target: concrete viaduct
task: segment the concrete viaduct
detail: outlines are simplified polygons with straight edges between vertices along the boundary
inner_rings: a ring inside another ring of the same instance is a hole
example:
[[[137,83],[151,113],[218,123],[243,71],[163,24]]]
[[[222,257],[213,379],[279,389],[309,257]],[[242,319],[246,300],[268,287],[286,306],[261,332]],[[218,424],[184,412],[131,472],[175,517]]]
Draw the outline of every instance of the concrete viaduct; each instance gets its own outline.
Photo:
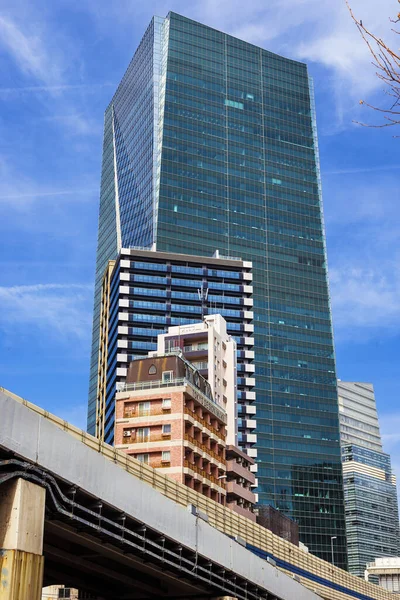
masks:
[[[16,400],[13,394],[0,390],[0,600],[40,600],[42,586],[62,583],[82,590],[82,598],[101,600],[123,600],[236,598],[240,600],[318,600],[319,596],[276,567],[273,561],[263,560],[245,548],[239,536],[233,539],[210,525],[205,514],[192,505],[185,508],[126,471],[47,419]]]

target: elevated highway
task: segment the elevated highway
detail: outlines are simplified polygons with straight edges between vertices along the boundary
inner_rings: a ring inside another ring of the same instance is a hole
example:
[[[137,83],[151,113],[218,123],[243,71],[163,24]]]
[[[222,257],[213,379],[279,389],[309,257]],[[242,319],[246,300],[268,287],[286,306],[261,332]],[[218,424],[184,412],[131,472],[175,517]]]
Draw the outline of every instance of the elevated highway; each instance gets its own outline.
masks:
[[[392,600],[392,594],[309,554],[269,531],[142,463],[0,387],[0,548],[7,549],[1,539],[1,512],[16,480],[45,491],[43,540],[44,584],[62,583],[85,590],[98,600],[148,600],[152,598],[205,598],[226,597],[247,600],[315,600],[320,597],[326,600]],[[0,600],[37,600],[33,595],[4,595],[4,580],[0,584]],[[35,567],[30,561],[32,577],[41,578],[39,564]],[[0,573],[4,561],[0,550]],[[22,560],[21,569],[28,568]]]
[[[0,512],[5,523],[19,513],[17,548],[3,548],[4,563],[0,596],[11,600],[36,600],[32,587],[62,583],[82,590],[99,600],[143,600],[159,598],[202,599],[225,596],[245,600],[318,600],[318,596],[288,575],[246,549],[244,540],[230,538],[210,525],[207,516],[193,506],[185,508],[157,491],[69,433],[44,416],[24,405],[6,391],[0,391]],[[38,549],[27,544],[30,538],[39,538],[43,534],[44,570],[37,559]],[[11,578],[12,565],[20,564],[19,583]],[[36,514],[26,518],[33,505],[35,513],[43,512],[43,520]],[[4,592],[19,587],[19,591],[7,597]],[[44,522],[43,532],[37,526],[37,521]],[[12,562],[7,552],[17,552]],[[24,582],[24,569],[30,579]],[[8,518],[5,511],[12,505]],[[32,568],[32,561],[39,566]]]

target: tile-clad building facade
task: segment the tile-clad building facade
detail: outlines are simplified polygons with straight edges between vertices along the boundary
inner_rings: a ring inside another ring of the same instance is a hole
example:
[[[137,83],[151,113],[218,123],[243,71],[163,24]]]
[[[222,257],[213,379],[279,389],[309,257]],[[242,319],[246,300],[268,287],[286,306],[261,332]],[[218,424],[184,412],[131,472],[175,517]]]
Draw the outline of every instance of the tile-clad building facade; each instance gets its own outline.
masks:
[[[255,442],[255,409],[254,376],[252,364],[254,358],[253,343],[252,281],[251,262],[231,259],[199,257],[130,249],[124,249],[111,269],[107,268],[105,273],[102,306],[107,306],[107,311],[101,311],[104,318],[99,331],[107,331],[107,340],[103,337],[98,366],[99,374],[99,388],[97,400],[97,435],[109,443],[113,443],[114,435],[115,392],[119,383],[127,379],[129,361],[140,356],[147,356],[149,352],[157,350],[157,335],[167,332],[168,327],[197,323],[207,314],[219,313],[226,320],[228,332],[236,342],[237,356],[238,443],[252,456],[256,457]]]
[[[226,491],[225,487],[226,469],[226,414],[223,408],[214,401],[209,384],[190,363],[177,354],[162,354],[152,357],[135,359],[130,363],[126,382],[116,396],[115,446],[154,468],[160,469],[170,477],[225,505]]]
[[[368,383],[338,381],[344,488],[346,525],[348,553],[348,566],[350,573],[363,578],[366,564],[379,557],[400,556],[400,542],[399,521],[396,480],[392,470],[390,456],[383,451],[373,385]]]
[[[108,259],[115,259],[120,248],[140,245],[160,251],[208,256],[218,247],[222,254],[253,261],[258,431],[258,495],[260,503],[270,503],[299,523],[300,539],[318,556],[331,561],[331,536],[338,538],[336,564],[346,567],[345,529],[336,381],[319,170],[319,163],[312,86],[305,64],[282,57],[171,12],[163,19],[154,17],[106,112],[97,263],[96,303],[88,425],[90,431],[95,431],[99,310],[102,278]]]

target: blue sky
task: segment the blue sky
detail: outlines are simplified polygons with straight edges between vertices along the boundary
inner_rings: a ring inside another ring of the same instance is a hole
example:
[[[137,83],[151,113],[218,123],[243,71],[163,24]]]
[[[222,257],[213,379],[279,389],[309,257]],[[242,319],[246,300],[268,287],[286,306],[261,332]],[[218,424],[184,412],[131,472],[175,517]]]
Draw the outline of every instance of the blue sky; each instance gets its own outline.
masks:
[[[340,379],[374,382],[385,444],[400,474],[399,343],[400,309],[399,210],[400,140],[393,138],[393,130],[361,128],[353,120],[376,121],[377,116],[358,104],[361,98],[377,103],[385,101],[367,52],[342,0],[248,0],[159,1],[155,0],[79,0],[2,0],[0,15],[0,252],[0,384],[78,425],[85,425],[103,118],[104,111],[153,13],[164,16],[170,9],[282,54],[308,62],[315,86],[325,214],[338,371]],[[390,38],[388,17],[396,11],[395,0],[353,0],[353,11],[377,32]]]

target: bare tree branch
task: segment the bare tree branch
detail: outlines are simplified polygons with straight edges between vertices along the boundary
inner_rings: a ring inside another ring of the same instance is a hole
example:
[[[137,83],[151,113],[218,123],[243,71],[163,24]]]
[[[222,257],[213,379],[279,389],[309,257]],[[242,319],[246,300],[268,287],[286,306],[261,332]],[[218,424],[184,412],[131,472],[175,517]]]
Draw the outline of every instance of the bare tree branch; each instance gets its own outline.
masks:
[[[345,0],[350,14],[370,52],[373,59],[372,64],[376,70],[376,75],[387,87],[385,94],[395,99],[387,108],[378,107],[370,104],[360,99],[360,104],[364,105],[379,113],[383,113],[383,117],[386,122],[374,125],[357,122],[358,124],[369,127],[381,128],[396,125],[400,125],[400,112],[395,110],[400,104],[400,55],[392,49],[380,38],[379,38],[365,26],[361,20],[356,19],[349,4],[349,0]],[[390,22],[396,24],[400,22],[400,11],[395,18],[389,18]],[[400,32],[397,29],[391,28],[392,31],[400,36]],[[400,0],[396,1],[400,4]]]

